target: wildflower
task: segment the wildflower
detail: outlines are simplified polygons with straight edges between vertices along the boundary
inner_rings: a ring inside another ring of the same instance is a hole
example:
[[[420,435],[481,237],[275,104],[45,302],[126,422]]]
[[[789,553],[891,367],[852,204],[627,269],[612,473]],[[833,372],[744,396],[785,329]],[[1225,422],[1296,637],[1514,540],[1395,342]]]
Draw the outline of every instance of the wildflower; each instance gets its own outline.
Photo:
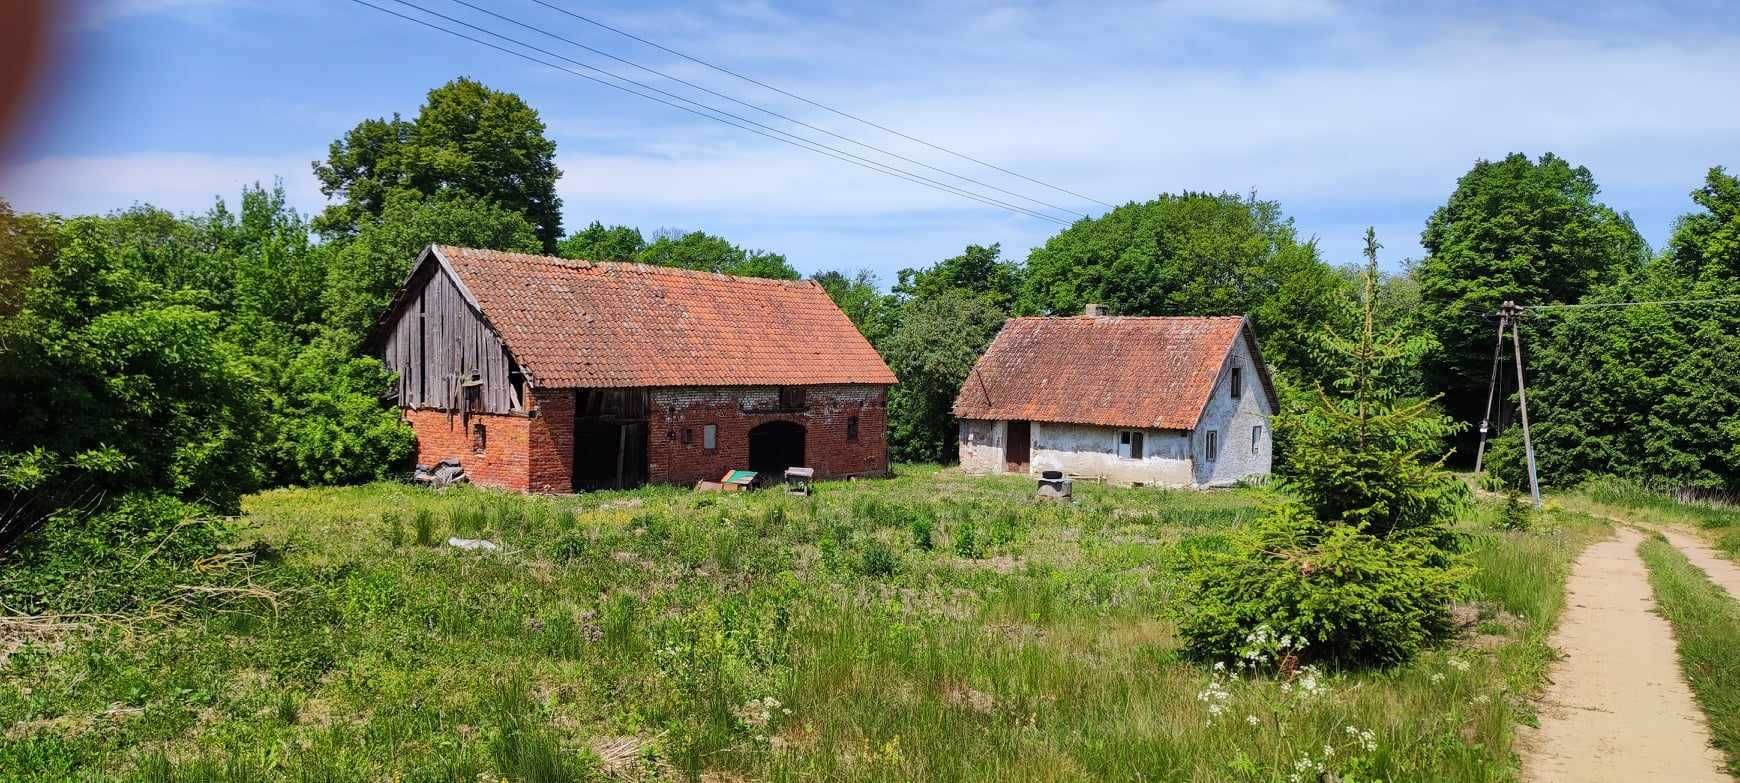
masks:
[[[1451,658],[1448,663],[1450,667],[1460,672],[1467,672],[1470,668],[1470,664],[1465,660],[1458,658]]]
[[[1253,714],[1247,715],[1246,722],[1253,727],[1260,725],[1260,719],[1256,715]]]
[[[1445,678],[1442,673],[1433,673],[1430,678],[1430,681],[1434,684],[1442,683]]]

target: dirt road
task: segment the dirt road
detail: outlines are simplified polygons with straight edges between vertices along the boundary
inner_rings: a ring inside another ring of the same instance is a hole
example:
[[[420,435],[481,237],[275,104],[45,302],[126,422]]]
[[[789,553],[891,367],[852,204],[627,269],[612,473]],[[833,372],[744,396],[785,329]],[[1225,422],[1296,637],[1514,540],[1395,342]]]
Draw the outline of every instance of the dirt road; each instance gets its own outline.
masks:
[[[1685,783],[1733,783],[1722,770],[1723,757],[1712,745],[1707,722],[1682,678],[1670,624],[1657,613],[1645,566],[1636,550],[1644,535],[1631,528],[1619,527],[1616,537],[1589,547],[1578,559],[1567,582],[1567,606],[1551,643],[1566,656],[1552,667],[1551,683],[1541,701],[1540,728],[1527,736],[1523,762],[1525,779],[1537,782],[1594,783],[1602,781],[1681,781]]]
[[[1722,587],[1733,597],[1740,600],[1740,564],[1722,557],[1703,540],[1694,535],[1669,527],[1655,527],[1694,565],[1700,569],[1716,584]]]

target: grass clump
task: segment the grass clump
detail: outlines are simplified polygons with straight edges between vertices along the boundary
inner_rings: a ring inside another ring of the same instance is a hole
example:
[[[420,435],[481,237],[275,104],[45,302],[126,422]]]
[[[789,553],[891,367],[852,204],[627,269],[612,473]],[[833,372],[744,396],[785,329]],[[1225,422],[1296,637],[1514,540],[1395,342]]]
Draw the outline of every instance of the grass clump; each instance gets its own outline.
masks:
[[[432,510],[425,508],[417,511],[413,519],[414,540],[418,546],[427,547],[434,546],[436,542],[435,537],[435,517]]]
[[[1658,534],[1646,540],[1638,550],[1648,566],[1650,579],[1661,613],[1672,623],[1682,668],[1695,696],[1708,718],[1716,745],[1726,754],[1729,774],[1740,775],[1740,657],[1734,654],[1740,647],[1740,604]]]

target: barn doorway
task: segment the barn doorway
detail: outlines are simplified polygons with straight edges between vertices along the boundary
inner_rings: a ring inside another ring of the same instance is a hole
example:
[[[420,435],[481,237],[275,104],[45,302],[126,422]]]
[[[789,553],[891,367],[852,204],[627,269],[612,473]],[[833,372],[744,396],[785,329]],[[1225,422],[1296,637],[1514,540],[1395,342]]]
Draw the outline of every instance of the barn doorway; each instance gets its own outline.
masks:
[[[786,421],[771,421],[758,426],[749,431],[749,468],[777,480],[783,477],[786,468],[805,465],[805,428],[797,423]]]
[[[1007,425],[1006,442],[1006,471],[1013,473],[1024,473],[1028,471],[1031,448],[1031,427],[1029,421],[1009,421]]]
[[[648,423],[649,395],[643,390],[610,390],[582,389],[577,392],[573,460],[573,486],[576,491],[585,490],[634,487],[645,483],[648,477]]]

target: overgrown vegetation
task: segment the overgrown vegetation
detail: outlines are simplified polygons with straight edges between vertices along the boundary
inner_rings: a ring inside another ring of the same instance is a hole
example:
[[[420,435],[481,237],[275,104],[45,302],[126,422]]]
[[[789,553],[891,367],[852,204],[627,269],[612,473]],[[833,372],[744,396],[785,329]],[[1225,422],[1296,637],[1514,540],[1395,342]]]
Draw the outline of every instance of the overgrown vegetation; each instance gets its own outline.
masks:
[[[1708,718],[1715,743],[1726,755],[1728,772],[1740,776],[1740,659],[1733,652],[1740,647],[1740,603],[1713,582],[1660,535],[1649,538],[1640,547],[1661,613],[1672,623],[1682,668],[1696,698]]]
[[[1076,505],[1033,502],[1031,485],[1016,478],[974,478],[930,467],[902,466],[892,481],[823,483],[809,500],[772,493],[702,496],[663,487],[569,498],[526,497],[460,488],[440,494],[402,485],[269,492],[248,498],[233,547],[258,554],[216,578],[271,590],[277,606],[257,597],[40,636],[0,664],[0,768],[20,780],[478,779],[549,780],[703,775],[780,780],[1288,779],[1301,764],[1352,779],[1490,781],[1512,776],[1512,733],[1531,708],[1525,696],[1538,683],[1567,562],[1602,525],[1554,513],[1534,533],[1490,533],[1491,507],[1465,521],[1479,574],[1466,599],[1464,636],[1384,673],[1319,673],[1310,680],[1232,679],[1189,661],[1166,608],[1196,600],[1179,571],[1250,523],[1270,495],[1263,488],[1209,493],[1078,486]],[[472,534],[501,543],[501,551],[473,553],[414,541]],[[916,544],[913,519],[932,520],[933,547]],[[976,552],[964,558],[955,549],[971,528]]]
[[[1284,415],[1280,423],[1289,434],[1293,471],[1283,488],[1284,497],[1259,519],[1234,534],[1227,550],[1205,553],[1193,566],[1190,582],[1195,599],[1178,608],[1187,649],[1197,657],[1289,673],[1307,660],[1347,665],[1403,663],[1450,632],[1450,604],[1466,574],[1455,558],[1459,546],[1448,524],[1467,503],[1467,487],[1437,462],[1426,458],[1455,427],[1425,400],[1408,399],[1395,383],[1396,368],[1414,366],[1419,350],[1401,331],[1375,324],[1378,243],[1369,229],[1361,329],[1351,336],[1327,335],[1318,343],[1324,365],[1340,372],[1333,391],[1319,387],[1309,409]]]

